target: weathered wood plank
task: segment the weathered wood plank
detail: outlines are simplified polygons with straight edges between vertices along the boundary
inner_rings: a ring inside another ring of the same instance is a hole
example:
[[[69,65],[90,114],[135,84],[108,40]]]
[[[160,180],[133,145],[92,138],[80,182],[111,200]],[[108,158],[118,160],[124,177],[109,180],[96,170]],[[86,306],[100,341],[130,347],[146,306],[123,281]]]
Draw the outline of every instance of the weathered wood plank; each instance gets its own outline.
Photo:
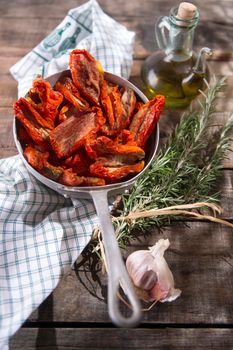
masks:
[[[7,18],[2,17],[0,20],[0,27],[5,29],[0,38],[0,44],[2,57],[13,57],[18,56],[17,60],[22,57],[34,47],[40,43],[60,22],[60,20],[54,18],[48,19],[46,17],[38,18],[32,18],[28,17],[22,18]],[[197,51],[204,46],[208,46],[217,52],[210,58],[213,60],[219,59],[224,60],[232,59],[233,53],[232,48],[228,47],[231,40],[231,36],[232,26],[221,24],[209,21],[211,22],[201,23],[196,31],[194,45],[195,50]],[[136,32],[134,51],[134,57],[137,59],[143,59],[149,55],[152,52],[158,49],[154,34],[154,18],[138,18],[140,19],[125,17],[118,18],[119,23],[125,25],[127,29]],[[217,35],[212,35],[214,31]]]
[[[233,260],[232,248],[233,244],[233,230],[221,225],[202,222],[187,222],[186,224],[182,223],[173,224],[160,233],[154,230],[145,238],[139,237],[133,241],[131,246],[124,253],[125,257],[134,250],[145,249],[161,238],[169,238],[171,244],[169,250],[164,254],[174,275],[176,286],[182,290],[181,297],[171,303],[158,303],[151,311],[143,313],[142,323],[159,324],[200,324],[219,324],[224,325],[233,324],[233,303],[232,294],[233,282],[232,278]],[[68,272],[62,279],[52,295],[42,305],[38,310],[34,311],[30,317],[31,322],[39,321],[82,322],[110,322],[108,315],[106,301],[106,276],[102,276],[100,272],[96,273],[92,263],[92,275],[88,270],[89,266],[87,262],[78,269]],[[148,303],[143,305],[148,308]]]
[[[0,159],[7,158],[15,155],[18,154],[16,147],[12,147],[14,148],[1,148],[0,151]]]
[[[219,189],[220,193],[220,203],[224,211],[222,215],[222,217],[227,219],[229,220],[233,220],[233,210],[232,212],[233,205],[232,201],[233,195],[233,175],[232,171],[228,171],[227,170],[223,171],[222,175],[219,180],[217,188]],[[227,161],[224,165],[228,165]]]
[[[109,328],[103,329],[94,328],[94,322],[110,324],[106,302],[106,278],[96,274],[90,279],[90,272],[86,278],[84,272],[71,271],[64,276],[55,291],[30,317],[30,322],[37,326],[37,321],[46,321],[71,322],[78,322],[81,327],[77,329],[49,328],[22,328],[12,340],[10,349],[105,349],[114,348],[141,349],[205,349],[232,349],[232,329],[203,329],[159,328],[161,326],[192,323],[198,325],[203,323],[206,328],[209,324],[226,326],[233,323],[232,278],[233,258],[232,253],[233,239],[232,229],[219,225],[196,222],[187,222],[188,227],[181,223],[173,224],[160,234],[155,231],[146,240],[134,241],[127,254],[136,249],[142,249],[161,237],[169,237],[172,246],[166,254],[167,259],[175,276],[176,285],[182,289],[182,296],[172,304],[159,304],[149,312],[143,315],[142,324],[156,329],[148,329],[122,330]],[[85,2],[85,0],[59,0],[55,1],[35,0],[8,1],[2,0],[0,4],[1,17],[0,22],[1,31],[0,44],[2,55],[0,59],[0,94],[1,98],[0,119],[0,157],[17,153],[14,144],[12,134],[12,104],[17,97],[17,84],[10,75],[8,71],[11,66],[36,45],[62,20],[69,9]],[[229,44],[232,38],[233,8],[233,1],[206,1],[196,0],[196,4],[200,8],[201,20],[196,32],[195,47],[210,46],[216,50],[209,64],[216,74],[229,76],[229,86],[233,84],[232,75],[233,67],[232,62],[233,52]],[[172,5],[170,0],[147,0],[145,4],[138,1],[133,2],[98,0],[103,10],[137,34],[134,54],[135,60],[132,72],[132,79],[138,82],[142,60],[156,48],[154,37],[154,22],[160,15],[167,15]],[[232,171],[224,171],[221,186],[222,203],[225,209],[224,216],[233,219],[232,208]],[[228,88],[226,96],[219,105],[219,111],[232,111],[232,89]],[[161,129],[165,135],[166,130],[165,125],[179,120],[171,110],[161,122]],[[233,168],[233,155],[224,164],[225,168]],[[93,329],[82,328],[82,323],[92,321]],[[81,283],[79,277],[90,288],[92,295]],[[102,302],[93,295],[95,292]],[[100,277],[102,285],[97,284]],[[220,113],[217,120],[222,120]],[[90,287],[90,281],[95,285]]]
[[[0,88],[1,104],[1,108],[4,107],[8,108],[12,108],[13,103],[16,101],[17,97],[17,82],[9,75],[4,75],[0,76],[1,81]]]
[[[76,7],[86,2],[83,0],[69,0],[65,1],[59,0],[52,0],[48,2],[44,0],[32,1],[24,0],[19,3],[15,0],[11,1],[10,3],[5,0],[0,2],[0,9],[2,16],[7,17],[29,17],[63,18],[68,10]],[[128,16],[130,16],[142,18],[150,14],[151,18],[155,18],[163,15],[167,15],[174,4],[169,0],[147,0],[142,6],[142,3],[137,1],[133,2],[126,2],[123,0],[119,0],[116,2],[105,0],[99,0],[100,5],[106,13],[112,16],[122,16],[122,12]],[[218,23],[232,23],[233,16],[232,1],[226,0],[222,0],[220,4],[217,0],[209,0],[204,2],[200,0],[196,0],[195,2],[200,12],[202,21],[205,21],[209,19]]]
[[[64,328],[43,328],[39,329],[35,328],[32,329],[22,328],[12,339],[10,343],[10,350],[19,350],[23,349],[28,350],[39,349],[50,350],[54,349],[61,350],[82,350],[86,349],[91,350],[128,349],[126,350],[136,349],[140,350],[153,349],[163,350],[167,349],[178,350],[210,349],[211,350],[232,349],[232,339],[233,331],[230,329],[182,329],[178,328],[154,329],[110,329],[106,328],[102,329],[94,328],[72,328],[68,329]]]
[[[15,1],[8,3],[2,1],[0,5],[1,14],[0,27],[3,28],[3,33],[0,38],[0,43],[2,55],[8,56],[17,54],[20,58],[36,45],[58,25],[68,10],[85,2],[81,0],[78,3],[72,0],[66,2],[60,1],[56,2],[51,0],[49,3],[42,1],[26,1],[19,3]],[[131,30],[136,32],[135,58],[145,58],[148,54],[156,48],[154,33],[154,23],[160,16],[168,14],[171,6],[170,1],[147,1],[145,7],[137,3],[126,3],[119,0],[116,4],[111,2],[101,0],[100,4],[107,13]],[[224,49],[229,51],[229,42],[231,41],[232,21],[233,14],[232,11],[231,1],[222,1],[220,7],[217,1],[211,1],[205,2],[205,6],[200,0],[196,2],[201,14],[199,26],[196,31],[195,42],[195,47],[209,46],[214,49]],[[232,55],[232,49],[229,54]]]
[[[13,111],[12,107],[4,108],[0,108],[0,158],[5,158],[17,154],[17,152],[13,137]]]

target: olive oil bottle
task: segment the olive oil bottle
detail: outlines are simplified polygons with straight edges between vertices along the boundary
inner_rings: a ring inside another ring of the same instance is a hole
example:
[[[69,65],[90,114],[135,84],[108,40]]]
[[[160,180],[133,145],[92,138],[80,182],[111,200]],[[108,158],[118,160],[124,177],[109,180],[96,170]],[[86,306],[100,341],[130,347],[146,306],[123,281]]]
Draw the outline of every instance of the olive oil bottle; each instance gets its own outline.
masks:
[[[166,98],[166,107],[177,108],[181,108],[185,107],[199,94],[199,90],[204,88],[204,80],[207,76],[205,60],[205,54],[210,54],[211,50],[203,47],[197,56],[193,51],[193,47],[194,31],[198,23],[199,15],[196,6],[190,3],[184,2],[178,6],[171,9],[169,17],[167,16],[161,17],[156,24],[155,31],[156,37],[160,51],[155,52],[146,59],[142,66],[141,76],[145,86],[145,93],[149,99],[153,98],[156,94],[163,94]]]

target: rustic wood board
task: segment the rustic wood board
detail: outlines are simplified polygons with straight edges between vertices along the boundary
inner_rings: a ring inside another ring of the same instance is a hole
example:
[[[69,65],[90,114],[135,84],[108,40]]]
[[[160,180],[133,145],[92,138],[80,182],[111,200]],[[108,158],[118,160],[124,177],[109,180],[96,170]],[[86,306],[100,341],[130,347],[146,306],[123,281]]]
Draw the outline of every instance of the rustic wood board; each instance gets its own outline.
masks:
[[[6,28],[5,32],[0,38],[0,46],[2,49],[2,58],[7,57],[11,59],[9,63],[13,64],[26,54],[42,40],[60,23],[62,19],[52,18],[40,17],[30,18],[30,14],[24,18],[6,17],[0,18],[0,27]],[[194,48],[197,52],[202,47],[207,45],[214,50],[214,53],[210,59],[213,60],[232,60],[233,50],[229,47],[229,43],[231,40],[231,25],[222,23],[206,22],[204,23],[200,23],[196,31],[194,44]],[[128,30],[134,31],[136,34],[135,38],[134,55],[134,59],[143,59],[158,48],[154,35],[150,35],[154,32],[154,24],[155,20],[154,16],[140,19],[132,17],[121,16],[120,19],[116,18],[121,24],[126,26]],[[216,37],[212,35],[213,31],[219,34]],[[163,15],[162,11],[158,17]]]
[[[151,311],[143,313],[142,323],[163,324],[219,324],[224,325],[233,324],[233,301],[232,297],[233,283],[232,277],[233,265],[233,256],[232,252],[233,240],[233,230],[218,224],[211,224],[204,222],[186,222],[173,224],[160,233],[156,230],[145,238],[139,236],[127,250],[125,257],[134,250],[145,249],[161,238],[169,238],[171,245],[165,256],[174,275],[176,286],[182,290],[182,296],[172,303],[158,303]],[[30,322],[42,321],[73,322],[110,322],[107,310],[106,299],[106,277],[99,272],[95,274],[92,265],[92,275],[88,270],[88,262],[78,269],[77,266],[63,277],[54,292],[30,317]],[[147,308],[150,304],[143,303],[143,307]]]
[[[127,250],[127,254],[137,249],[145,248],[159,238],[168,236],[172,245],[165,255],[174,273],[176,285],[182,289],[182,296],[172,304],[158,304],[149,312],[143,314],[141,327],[134,330],[122,330],[113,328],[108,316],[106,301],[106,277],[101,277],[101,286],[97,279],[93,281],[95,285],[91,287],[84,272],[77,272],[77,268],[68,272],[61,280],[54,292],[37,310],[33,312],[26,325],[12,339],[10,349],[110,349],[188,349],[233,349],[232,332],[230,328],[233,323],[232,279],[233,257],[231,252],[233,244],[232,230],[223,226],[201,222],[189,221],[185,224],[181,222],[169,226],[160,234],[154,229],[149,237],[132,242],[132,246]],[[85,2],[85,0],[50,1],[40,0],[14,0],[10,2],[2,0],[0,4],[1,17],[0,22],[1,33],[0,40],[1,55],[0,60],[0,158],[16,154],[12,133],[12,104],[17,98],[17,83],[10,75],[9,68],[34,47],[59,24],[69,10]],[[228,76],[228,87],[233,85],[233,50],[231,44],[232,40],[233,0],[224,0],[220,2],[214,0],[204,1],[198,0],[194,2],[198,7],[201,15],[194,42],[196,51],[203,46],[208,46],[215,50],[209,61],[210,68],[218,76]],[[131,30],[136,31],[134,58],[131,80],[141,87],[140,72],[143,59],[157,48],[154,36],[154,24],[157,18],[168,13],[174,3],[169,0],[152,0],[127,2],[121,1],[98,0],[104,11]],[[223,176],[220,181],[221,201],[224,210],[223,217],[232,220],[232,183],[233,155],[229,151],[229,157],[223,163]],[[224,98],[219,101],[216,122],[222,122],[233,109],[233,89],[227,88]],[[161,142],[165,139],[179,120],[181,113],[168,110],[161,121]],[[91,294],[81,283],[80,278],[90,288]],[[103,300],[98,300],[94,293]]]
[[[10,344],[10,350],[30,350],[39,349],[50,350],[54,349],[59,350],[82,350],[86,349],[90,350],[115,349],[125,349],[129,350],[133,349],[144,350],[150,349],[163,350],[192,350],[196,349],[199,350],[203,349],[220,350],[232,349],[233,339],[232,341],[233,333],[231,329],[196,329],[192,328],[186,329],[175,328],[147,329],[142,328],[129,330],[125,329],[93,328],[68,328],[48,328],[32,329],[22,328],[14,337]]]
[[[19,2],[16,0],[12,0],[9,4],[6,0],[0,2],[0,9],[2,16],[7,18],[12,17],[16,18],[19,17],[25,18],[25,16],[32,17],[63,18],[66,13],[69,10],[85,3],[85,0],[79,0],[78,2],[74,0],[67,0],[65,3],[63,0],[51,1],[48,2],[44,0],[35,0]],[[158,16],[168,14],[172,6],[177,5],[169,0],[146,0],[144,7],[140,1],[133,2],[121,0],[115,2],[107,0],[99,0],[100,5],[106,13],[115,18],[124,15],[131,17],[142,19],[148,16],[155,19]],[[206,21],[218,22],[220,18],[224,19],[223,24],[232,23],[233,15],[232,0],[222,0],[220,4],[217,0],[208,0],[204,2],[200,0],[196,0],[195,3],[199,10],[201,15],[201,20]]]

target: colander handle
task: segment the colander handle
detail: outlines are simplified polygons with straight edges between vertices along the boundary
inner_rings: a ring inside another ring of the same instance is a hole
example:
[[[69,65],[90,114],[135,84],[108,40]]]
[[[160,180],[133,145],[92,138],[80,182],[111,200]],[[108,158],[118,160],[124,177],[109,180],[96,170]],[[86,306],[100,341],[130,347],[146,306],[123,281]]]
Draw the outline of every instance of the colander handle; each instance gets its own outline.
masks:
[[[99,190],[97,191],[91,191],[91,195],[99,218],[102,235],[105,251],[108,273],[108,307],[109,315],[114,324],[120,327],[134,327],[140,322],[141,312],[140,304],[137,298],[133,287],[125,267],[117,241],[110,216],[108,204],[107,191],[105,190]],[[127,318],[122,315],[119,308],[119,301],[118,292],[120,286],[121,286],[131,305],[132,309],[132,314]]]

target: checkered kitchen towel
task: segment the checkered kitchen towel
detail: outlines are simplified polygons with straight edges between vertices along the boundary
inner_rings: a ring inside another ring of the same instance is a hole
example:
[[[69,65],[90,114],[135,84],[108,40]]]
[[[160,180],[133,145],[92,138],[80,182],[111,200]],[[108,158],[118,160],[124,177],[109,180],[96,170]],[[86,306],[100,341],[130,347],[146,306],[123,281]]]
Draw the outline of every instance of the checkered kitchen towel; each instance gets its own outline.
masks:
[[[0,349],[2,349],[8,338],[17,330],[30,314],[53,290],[66,269],[74,262],[89,240],[93,229],[97,224],[97,219],[92,201],[85,200],[73,202],[41,184],[28,173],[19,156],[15,156],[0,161],[0,224],[1,228],[0,237]]]
[[[38,73],[45,77],[49,76],[63,70],[67,69],[68,65],[70,51],[75,48],[86,49],[98,60],[102,63],[104,70],[126,78],[129,77],[132,64],[132,53],[135,33],[129,31],[123,26],[104,13],[95,0],[92,0],[77,8],[70,10],[65,18],[54,30],[51,34],[47,37],[36,47],[10,69],[11,73],[19,83],[19,96],[24,96],[31,86],[33,80]]]
[[[9,158],[0,160],[0,349],[6,349],[9,339],[27,318],[30,314],[51,292],[55,288],[64,272],[76,259],[89,240],[93,230],[98,221],[92,201],[82,200],[71,201],[48,188],[29,175],[19,156]],[[11,68],[11,72],[19,83],[19,95],[22,96],[28,90],[35,75],[39,73],[45,77],[67,68],[69,52],[75,47],[86,48],[101,62],[105,70],[125,77],[129,75],[132,59],[132,49],[134,34],[105,14],[95,0],[92,0],[78,8],[70,10],[68,14],[58,27],[34,49]]]

